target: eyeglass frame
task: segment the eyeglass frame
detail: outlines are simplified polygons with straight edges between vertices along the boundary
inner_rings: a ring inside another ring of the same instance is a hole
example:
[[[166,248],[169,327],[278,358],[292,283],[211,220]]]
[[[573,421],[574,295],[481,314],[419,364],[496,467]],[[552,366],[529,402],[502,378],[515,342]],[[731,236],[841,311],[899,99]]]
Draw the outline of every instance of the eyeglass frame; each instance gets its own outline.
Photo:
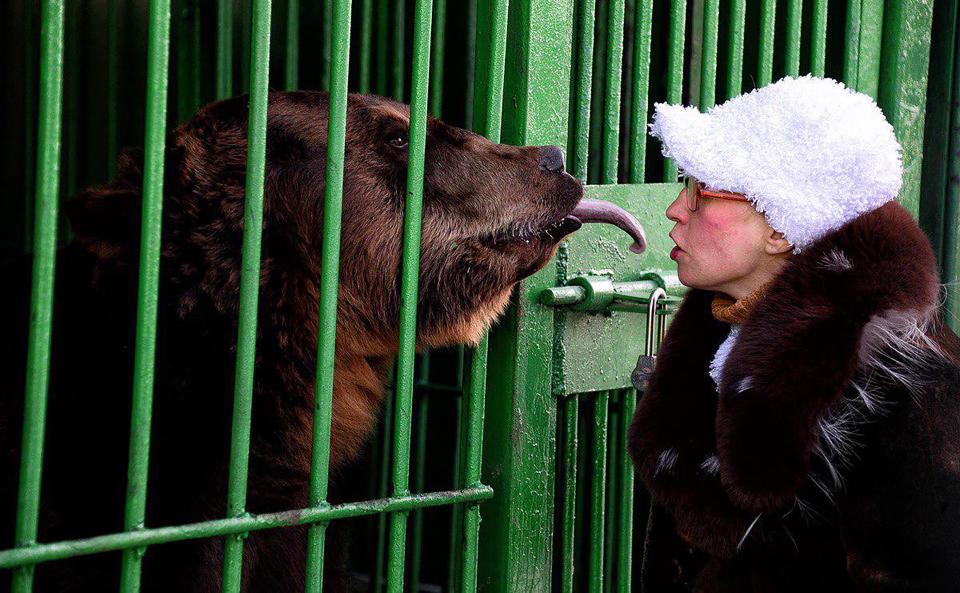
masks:
[[[696,212],[700,206],[700,202],[702,197],[750,203],[749,199],[743,195],[730,192],[707,190],[703,184],[691,176],[685,176],[683,181],[685,194],[685,205],[690,212]],[[691,196],[691,184],[694,190],[692,199]]]

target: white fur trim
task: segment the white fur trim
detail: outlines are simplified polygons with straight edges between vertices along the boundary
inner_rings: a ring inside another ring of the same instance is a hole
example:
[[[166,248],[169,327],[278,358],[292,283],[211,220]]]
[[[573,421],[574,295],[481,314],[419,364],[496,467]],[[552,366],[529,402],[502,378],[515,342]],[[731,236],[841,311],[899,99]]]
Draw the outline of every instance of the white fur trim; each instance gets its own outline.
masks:
[[[703,114],[694,107],[657,103],[649,133],[662,141],[664,155],[673,159],[683,173],[694,176],[709,188],[745,194],[760,213],[799,250],[860,215],[896,198],[901,186],[903,173],[901,149],[892,127],[872,98],[831,79],[808,76],[786,79],[731,99]]]
[[[741,328],[737,325],[730,325],[730,332],[725,340],[719,346],[710,365],[709,373],[711,377],[716,385],[718,392],[726,360],[735,344]]]

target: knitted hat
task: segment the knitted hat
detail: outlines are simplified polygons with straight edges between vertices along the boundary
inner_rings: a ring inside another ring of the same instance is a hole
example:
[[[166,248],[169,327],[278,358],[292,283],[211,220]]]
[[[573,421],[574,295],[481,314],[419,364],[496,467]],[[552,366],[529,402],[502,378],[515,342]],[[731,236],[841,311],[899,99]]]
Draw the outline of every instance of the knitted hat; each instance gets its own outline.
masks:
[[[901,186],[903,171],[899,145],[893,129],[875,102],[867,95],[853,91],[836,80],[808,76],[797,78],[786,77],[775,83],[734,98],[703,113],[692,107],[657,103],[649,133],[662,141],[664,155],[673,159],[682,173],[694,177],[710,189],[743,194],[798,251],[843,224],[896,198]]]

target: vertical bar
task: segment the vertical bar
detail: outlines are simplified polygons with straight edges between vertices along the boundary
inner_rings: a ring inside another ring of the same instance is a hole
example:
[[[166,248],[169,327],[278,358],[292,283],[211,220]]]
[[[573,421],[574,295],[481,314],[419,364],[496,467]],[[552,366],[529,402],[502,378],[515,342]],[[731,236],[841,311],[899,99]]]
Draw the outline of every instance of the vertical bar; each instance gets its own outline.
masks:
[[[464,529],[462,504],[454,504],[451,508],[450,561],[448,569],[447,585],[448,591],[456,591],[462,577],[463,550],[462,541],[463,527]],[[462,441],[467,437],[463,425],[463,400],[466,394],[461,391],[461,396],[456,400],[455,409],[455,444],[452,475],[454,485],[459,487],[463,482],[463,469],[464,463],[462,458],[465,452],[465,445]]]
[[[670,25],[668,40],[669,49],[667,59],[667,102],[671,104],[678,104],[682,102],[685,24],[686,18],[686,0],[671,0]],[[677,168],[672,159],[665,159],[664,182],[674,182],[677,178]]]
[[[700,88],[699,107],[701,111],[706,111],[715,105],[718,46],[719,11],[719,0],[704,0],[703,35],[700,77]]]
[[[881,63],[882,36],[884,16],[884,0],[850,0],[848,11],[848,24],[846,35],[847,53],[845,57],[844,76],[847,85],[876,99],[878,95]],[[923,40],[922,29],[918,31],[904,26],[903,23],[895,23],[893,27],[911,32],[918,42]],[[919,10],[922,14],[928,8]],[[929,23],[926,30],[929,34]],[[927,43],[926,50],[930,51]]]
[[[360,44],[358,74],[359,81],[358,88],[360,93],[366,94],[371,92],[371,70],[373,23],[373,0],[361,0]]]
[[[395,100],[403,102],[405,94],[405,67],[406,47],[405,37],[406,27],[406,13],[405,0],[395,0],[392,2],[394,10],[393,14],[394,18],[393,29],[392,81],[393,83],[392,96]]]
[[[332,43],[334,34],[333,11],[333,3],[338,0],[323,0],[323,16],[321,49],[322,53],[321,74],[321,91],[330,92],[331,76],[331,57]],[[349,29],[346,33],[349,35]]]
[[[422,216],[423,184],[428,101],[432,11],[432,0],[417,0],[414,13],[414,42],[408,158],[408,169],[404,224],[401,281],[400,340],[397,361],[397,394],[394,436],[394,455],[392,471],[392,496],[403,496],[409,493],[410,424],[413,384],[420,253],[420,232]],[[390,517],[390,544],[387,560],[387,593],[401,593],[403,585],[407,511],[393,513]]]
[[[417,373],[417,384],[420,388],[415,395],[416,401],[416,439],[414,446],[413,493],[424,493],[424,482],[426,462],[427,432],[427,422],[429,411],[429,392],[427,386],[430,382],[430,353],[424,353],[420,355]],[[420,571],[422,558],[423,518],[424,511],[421,507],[413,511],[412,523],[411,568],[409,583],[409,591],[418,591],[420,582]]]
[[[635,35],[632,110],[632,119],[635,129],[630,139],[631,145],[631,158],[628,179],[629,183],[643,183],[645,172],[649,81],[652,16],[653,0],[638,0],[634,24]]]
[[[378,494],[378,498],[386,498],[389,493],[389,470],[391,462],[391,447],[394,422],[394,413],[395,393],[389,393],[387,397],[383,419],[383,435],[380,445],[382,453],[380,461],[380,478]],[[382,590],[386,536],[387,522],[387,516],[381,513],[377,518],[377,545],[375,551],[375,562],[371,590],[378,592]],[[389,375],[393,376],[393,368]]]
[[[609,0],[607,15],[607,41],[605,85],[603,159],[601,183],[612,184],[617,182],[619,151],[620,109],[623,52],[624,0]]]
[[[271,1],[267,0],[254,0],[252,16],[252,36],[247,159],[238,328],[227,504],[227,517],[242,517],[246,512],[246,502],[252,404],[254,385],[255,353],[262,231],[269,80]],[[244,534],[233,534],[225,538],[222,590],[226,593],[240,592]]]
[[[328,127],[328,150],[326,166],[321,266],[324,271],[320,284],[317,373],[315,384],[315,399],[309,503],[312,507],[325,506],[328,491],[330,439],[335,357],[337,306],[342,208],[348,77],[349,73],[349,49],[351,25],[351,0],[339,0],[334,4],[332,16],[337,30],[343,32],[332,39]],[[310,525],[308,532],[307,573],[306,589],[308,593],[322,592],[323,557],[326,523]]]
[[[591,478],[590,523],[591,528],[588,567],[588,592],[593,593],[603,592],[604,572],[604,518],[605,508],[606,460],[609,393],[604,391],[596,394],[593,404],[593,431],[591,448],[593,453],[593,470]]]
[[[828,4],[827,0],[813,0],[813,19],[811,53],[811,73],[815,76],[824,77],[825,69],[825,61],[828,17]]]
[[[388,33],[389,5],[388,0],[378,0],[377,19],[377,50],[376,73],[376,93],[382,96],[386,96],[388,92],[388,58],[389,40]]]
[[[860,43],[859,44],[860,31],[861,9],[862,0],[847,0],[847,20],[845,32],[843,78],[846,85],[852,88],[857,88],[857,82],[859,55]]]
[[[477,8],[478,0],[467,0],[468,4],[467,9],[467,38],[466,61],[466,115],[465,119],[467,127],[473,130],[477,129],[474,119],[474,111],[476,71],[477,27]]]
[[[732,0],[731,5],[727,61],[726,97],[730,98],[741,94],[745,27],[746,5],[746,0]]]
[[[598,0],[596,4],[594,21],[595,31],[591,33],[595,36],[593,52],[591,92],[593,96],[598,97],[596,101],[591,100],[591,104],[589,133],[591,150],[588,151],[588,169],[586,181],[590,183],[599,183],[603,172],[604,115],[604,102],[606,78],[606,63],[605,59],[607,48],[607,29],[608,21],[606,17],[609,7],[610,0]]]
[[[800,53],[802,22],[803,4],[802,0],[788,0],[787,4],[786,45],[786,75],[794,77],[799,76]]]
[[[435,13],[434,18],[431,62],[430,113],[436,117],[441,117],[442,113],[444,70],[445,42],[446,10],[446,0],[434,0],[434,7]]]
[[[634,522],[633,518],[634,496],[634,469],[630,455],[622,455],[620,460],[621,468],[620,491],[617,497],[619,508],[619,529],[617,533],[618,545],[617,592],[622,593],[628,593],[632,592],[633,536]],[[623,393],[620,434],[620,440],[616,446],[623,452],[629,451],[628,435],[636,404],[637,392],[632,389],[626,389]]]
[[[955,52],[951,66],[954,70],[953,75],[953,107],[950,111],[951,133],[947,141],[950,149],[948,153],[945,197],[943,225],[943,238],[942,273],[946,288],[945,318],[955,331],[960,331],[960,151],[957,144],[960,139],[960,109],[956,104],[956,98],[960,96],[960,78],[957,74],[960,68],[960,50]]]
[[[776,19],[776,5],[775,0],[762,0],[760,19],[760,32],[758,58],[757,89],[772,83],[772,76]]]
[[[232,10],[233,0],[218,0],[217,19],[216,52],[216,98],[221,99],[226,98],[232,95],[232,75],[233,65],[232,61],[233,43],[233,19]]]
[[[128,476],[124,529],[128,531],[142,529],[144,525],[153,389],[163,186],[170,24],[170,0],[151,0],[149,18],[146,125],[138,296]],[[133,593],[139,590],[141,562],[144,549],[124,549],[120,585],[121,591]]]
[[[572,593],[574,589],[576,497],[577,480],[578,422],[578,400],[576,396],[569,396],[564,399],[562,404],[563,412],[564,449],[562,455],[562,465],[564,489],[563,494],[561,546],[561,577],[560,584],[562,593]]]
[[[30,324],[27,355],[26,382],[17,513],[15,531],[15,546],[24,547],[34,544],[37,536],[46,409],[48,391],[53,307],[60,162],[64,48],[64,0],[44,0],[41,10],[40,43],[38,145],[36,176],[36,191]],[[12,592],[26,593],[32,590],[34,566],[24,566],[13,570]]]
[[[606,459],[607,475],[605,481],[604,554],[604,575],[603,590],[607,593],[612,593],[617,576],[615,570],[618,565],[617,559],[618,553],[617,547],[619,543],[614,535],[617,533],[616,526],[619,521],[617,500],[620,490],[620,457],[621,449],[617,446],[620,441],[619,433],[620,425],[620,415],[616,405],[611,405],[607,424],[608,428],[607,454]],[[611,404],[615,401],[616,393],[610,392]]]
[[[576,53],[577,74],[574,107],[572,116],[571,153],[571,173],[583,181],[587,180],[588,165],[592,87],[595,4],[584,1],[579,4]]]
[[[284,77],[285,89],[289,91],[297,90],[299,86],[299,40],[300,4],[299,0],[288,0],[287,9],[286,37],[285,42],[285,68]]]

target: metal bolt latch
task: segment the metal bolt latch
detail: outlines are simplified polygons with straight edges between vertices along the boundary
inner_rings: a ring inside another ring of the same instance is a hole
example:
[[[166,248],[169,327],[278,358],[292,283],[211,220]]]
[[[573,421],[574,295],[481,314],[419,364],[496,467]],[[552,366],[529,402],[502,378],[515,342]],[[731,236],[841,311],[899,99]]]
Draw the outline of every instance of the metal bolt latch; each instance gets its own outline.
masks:
[[[578,276],[570,279],[566,285],[546,289],[540,296],[540,301],[547,306],[564,306],[577,311],[616,311],[647,312],[652,296],[658,289],[666,293],[659,297],[661,304],[668,305],[678,301],[683,288],[674,274],[662,274],[650,272],[642,275],[640,280],[628,281],[615,281],[609,276]]]

